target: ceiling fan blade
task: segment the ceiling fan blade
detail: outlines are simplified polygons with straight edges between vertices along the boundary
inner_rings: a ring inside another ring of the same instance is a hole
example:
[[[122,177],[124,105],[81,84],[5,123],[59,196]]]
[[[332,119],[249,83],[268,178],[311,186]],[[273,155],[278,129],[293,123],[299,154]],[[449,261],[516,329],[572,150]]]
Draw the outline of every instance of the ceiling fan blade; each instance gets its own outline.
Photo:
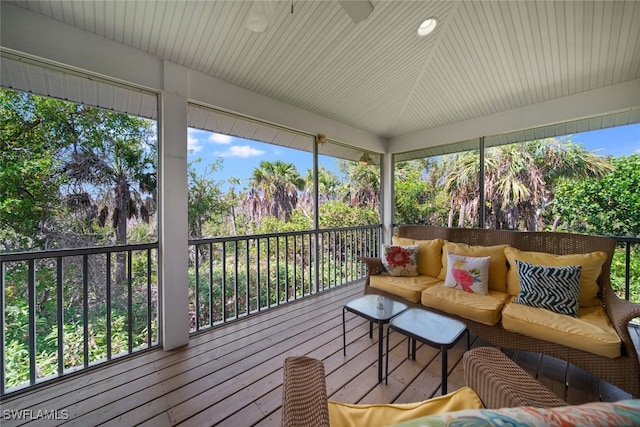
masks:
[[[371,2],[367,0],[338,0],[338,2],[355,24],[357,24],[362,21],[366,19],[370,15],[374,8]]]

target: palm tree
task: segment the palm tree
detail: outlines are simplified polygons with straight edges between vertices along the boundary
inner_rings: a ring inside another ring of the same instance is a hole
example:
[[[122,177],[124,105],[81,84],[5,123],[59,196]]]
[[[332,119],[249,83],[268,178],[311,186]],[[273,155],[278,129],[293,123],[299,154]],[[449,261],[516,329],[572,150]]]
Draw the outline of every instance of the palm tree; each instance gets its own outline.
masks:
[[[284,221],[289,220],[292,211],[296,208],[298,201],[298,192],[304,189],[305,182],[300,176],[294,164],[278,161],[262,161],[259,167],[254,169],[250,182],[250,189],[245,202],[248,206],[252,218],[259,222],[263,216],[270,215]]]
[[[96,109],[79,112],[86,123],[78,123],[77,133],[79,138],[73,143],[73,150],[65,168],[74,186],[88,192],[92,188],[107,188],[113,192],[111,196],[106,195],[106,200],[111,200],[111,206],[104,205],[101,210],[100,222],[104,227],[106,218],[110,210],[116,244],[127,244],[127,220],[135,216],[148,222],[149,216],[148,202],[145,196],[149,196],[155,201],[157,189],[156,166],[157,157],[155,144],[150,142],[153,132],[149,121],[124,114],[108,112]],[[86,131],[86,127],[94,127],[90,132]],[[81,110],[86,107],[78,106]]]
[[[65,167],[72,185],[83,194],[105,189],[111,194],[104,194],[102,199],[105,203],[97,219],[99,224],[104,226],[110,211],[115,237],[115,243],[120,244],[127,244],[127,220],[137,216],[148,223],[150,213],[149,208],[155,209],[155,200],[157,191],[156,164],[157,160],[156,147],[152,142],[153,130],[149,121],[124,114],[78,106],[79,111],[73,124],[76,138],[72,143],[70,155]],[[116,257],[116,283],[124,283],[126,276],[126,254],[118,253]]]
[[[486,154],[485,193],[487,202],[490,208],[494,228],[524,229],[533,231],[542,225],[540,221],[541,215],[554,199],[554,188],[559,179],[576,179],[602,176],[611,170],[612,166],[607,159],[596,154],[575,143],[550,138],[518,144],[507,145],[488,149]]]
[[[541,216],[554,198],[554,188],[559,179],[573,179],[602,176],[613,168],[607,158],[599,156],[572,142],[552,138],[488,148],[485,152],[485,208],[487,215],[487,222],[494,228],[535,230],[541,226]],[[453,226],[455,214],[459,214],[457,225],[461,227],[467,224],[476,224],[480,206],[479,187],[479,156],[477,150],[445,156],[439,163],[433,166],[430,175],[440,182],[450,201],[448,226]]]
[[[442,166],[436,169],[443,175],[443,188],[449,195],[450,205],[448,222],[448,226],[452,228],[456,209],[459,213],[458,226],[463,227],[467,219],[470,223],[474,223],[478,213],[477,209],[479,200],[479,181],[478,177],[479,171],[479,156],[477,151],[468,151],[466,152],[453,154],[445,157],[442,162]]]
[[[380,202],[380,170],[378,166],[374,165],[364,165],[357,162],[343,161],[338,164],[339,168],[348,178],[348,182],[341,187],[342,199],[352,207],[369,207],[378,210]]]

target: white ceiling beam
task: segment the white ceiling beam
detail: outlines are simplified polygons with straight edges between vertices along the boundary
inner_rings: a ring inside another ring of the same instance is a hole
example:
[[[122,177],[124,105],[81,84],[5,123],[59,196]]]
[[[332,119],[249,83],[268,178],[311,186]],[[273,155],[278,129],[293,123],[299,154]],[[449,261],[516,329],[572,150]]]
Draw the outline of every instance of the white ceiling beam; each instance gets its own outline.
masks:
[[[640,78],[622,83],[544,102],[455,123],[414,133],[391,138],[388,142],[387,153],[400,153],[464,141],[483,136],[497,135],[585,118],[597,116],[640,107]]]

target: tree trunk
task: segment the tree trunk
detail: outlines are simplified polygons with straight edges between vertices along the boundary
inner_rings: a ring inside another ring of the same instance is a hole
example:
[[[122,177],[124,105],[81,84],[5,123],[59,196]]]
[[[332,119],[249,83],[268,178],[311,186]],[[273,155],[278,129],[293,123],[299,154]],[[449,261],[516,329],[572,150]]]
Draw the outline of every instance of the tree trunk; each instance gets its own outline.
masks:
[[[462,228],[463,227],[464,227],[466,211],[466,205],[465,203],[461,203],[460,210],[459,218],[459,222],[458,226]]]
[[[123,175],[118,178],[115,190],[115,197],[114,224],[116,240],[116,244],[124,246],[127,242],[127,220],[130,195],[129,194],[129,187],[125,176]],[[127,260],[126,253],[117,253],[116,258],[116,285],[124,287],[127,283]]]

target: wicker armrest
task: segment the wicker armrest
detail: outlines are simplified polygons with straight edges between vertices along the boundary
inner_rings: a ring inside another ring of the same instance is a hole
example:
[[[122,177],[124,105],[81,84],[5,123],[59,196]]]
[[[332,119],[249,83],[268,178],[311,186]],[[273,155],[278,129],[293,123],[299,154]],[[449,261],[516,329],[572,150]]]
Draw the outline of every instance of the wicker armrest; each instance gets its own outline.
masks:
[[[382,273],[384,270],[383,266],[382,261],[379,257],[360,257],[361,261],[365,263],[367,266],[368,271],[368,275],[376,275]]]
[[[302,356],[286,357],[283,368],[283,380],[282,427],[299,427],[308,426],[329,427],[328,402],[325,379],[324,364],[319,360]]]
[[[465,353],[463,359],[465,381],[479,396],[486,408],[493,409],[508,407],[528,406],[537,407],[555,407],[568,405],[509,358],[497,349],[492,347],[478,347]]]
[[[640,316],[640,304],[634,303],[620,298],[615,294],[611,288],[607,288],[607,291],[605,295],[606,309],[608,315],[611,321],[619,332],[622,330],[626,330],[628,323],[633,319]]]

